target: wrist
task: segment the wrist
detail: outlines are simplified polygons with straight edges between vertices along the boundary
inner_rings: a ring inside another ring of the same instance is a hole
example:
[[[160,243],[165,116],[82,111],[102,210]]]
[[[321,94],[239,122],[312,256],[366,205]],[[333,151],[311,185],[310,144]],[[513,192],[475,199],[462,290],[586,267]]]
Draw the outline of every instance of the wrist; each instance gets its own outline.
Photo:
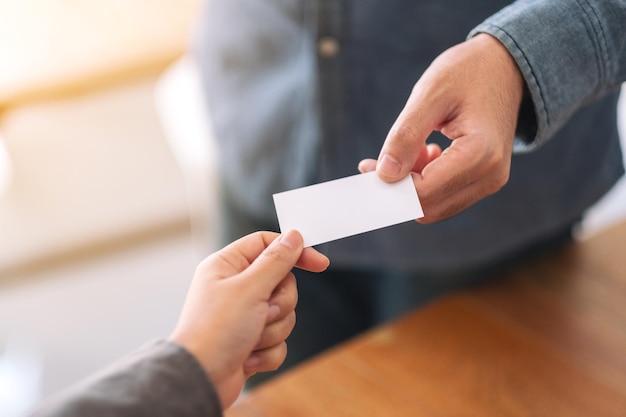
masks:
[[[513,99],[518,110],[523,98],[527,94],[527,90],[523,76],[518,66],[513,57],[503,43],[495,37],[486,33],[480,33],[469,40],[477,43],[485,52],[492,65],[496,68],[503,79],[506,80],[507,92]]]

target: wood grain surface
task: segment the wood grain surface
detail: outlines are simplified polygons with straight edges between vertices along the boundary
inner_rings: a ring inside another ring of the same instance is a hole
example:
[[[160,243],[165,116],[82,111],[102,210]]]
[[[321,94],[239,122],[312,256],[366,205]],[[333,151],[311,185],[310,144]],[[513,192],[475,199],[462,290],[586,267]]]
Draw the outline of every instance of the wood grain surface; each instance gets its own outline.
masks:
[[[391,323],[372,330],[303,364],[249,393],[226,413],[226,417],[395,416],[626,416],[626,222],[584,242],[574,243],[551,255],[519,268],[482,287],[448,296]]]

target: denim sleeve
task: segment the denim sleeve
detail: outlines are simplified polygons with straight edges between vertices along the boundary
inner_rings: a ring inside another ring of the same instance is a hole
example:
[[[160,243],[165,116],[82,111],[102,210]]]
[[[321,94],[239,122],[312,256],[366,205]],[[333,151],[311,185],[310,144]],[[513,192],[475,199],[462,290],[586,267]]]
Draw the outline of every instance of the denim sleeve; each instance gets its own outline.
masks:
[[[35,417],[143,417],[175,416],[180,417],[216,417],[222,415],[220,401],[214,388],[201,366],[193,356],[181,346],[168,341],[159,341],[147,345],[120,360],[106,369],[42,403],[28,416]]]
[[[497,38],[508,49],[522,72],[528,91],[529,101],[522,105],[516,141],[516,152],[530,151],[548,140],[580,107],[618,89],[626,77],[626,0],[518,0],[487,19],[471,31],[468,37],[481,33],[487,33]],[[523,112],[527,104],[531,111]]]

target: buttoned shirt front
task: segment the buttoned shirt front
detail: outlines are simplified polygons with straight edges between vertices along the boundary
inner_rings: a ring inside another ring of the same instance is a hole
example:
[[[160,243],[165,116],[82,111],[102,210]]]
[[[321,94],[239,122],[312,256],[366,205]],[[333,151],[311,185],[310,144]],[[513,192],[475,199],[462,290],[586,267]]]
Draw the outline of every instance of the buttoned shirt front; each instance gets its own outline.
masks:
[[[438,53],[476,33],[485,32],[499,39],[509,50],[520,67],[530,93],[532,112],[522,117],[508,184],[500,191],[453,218],[428,226],[412,222],[323,245],[335,266],[388,267],[411,270],[458,269],[503,257],[547,234],[572,224],[616,182],[623,172],[615,112],[618,88],[624,76],[624,37],[620,33],[626,12],[625,2],[555,0],[551,1],[450,0],[440,1],[319,0],[314,2],[294,0],[211,0],[196,45],[221,156],[220,169],[225,196],[253,219],[275,221],[272,193],[355,174],[359,160],[377,156],[388,130],[403,106],[415,82]],[[430,139],[447,147],[449,140],[434,132]]]

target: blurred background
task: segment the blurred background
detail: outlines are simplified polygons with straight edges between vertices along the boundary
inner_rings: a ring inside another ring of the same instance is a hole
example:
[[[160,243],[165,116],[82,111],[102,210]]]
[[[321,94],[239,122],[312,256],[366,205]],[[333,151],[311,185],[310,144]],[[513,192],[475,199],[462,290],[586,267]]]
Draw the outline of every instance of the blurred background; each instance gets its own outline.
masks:
[[[218,221],[216,210],[215,151],[193,60],[186,53],[202,0],[0,0],[0,417],[16,417],[35,401],[54,393],[152,339],[167,336],[174,326],[197,261],[216,249]],[[626,184],[623,180],[587,217],[578,237],[584,239],[626,217]],[[626,102],[621,99],[621,132],[626,132]]]
[[[148,341],[168,335],[176,321],[197,261],[213,250],[215,231],[213,149],[194,66],[185,53],[201,6],[201,0],[0,0],[0,417],[16,417],[30,404],[63,388]]]

